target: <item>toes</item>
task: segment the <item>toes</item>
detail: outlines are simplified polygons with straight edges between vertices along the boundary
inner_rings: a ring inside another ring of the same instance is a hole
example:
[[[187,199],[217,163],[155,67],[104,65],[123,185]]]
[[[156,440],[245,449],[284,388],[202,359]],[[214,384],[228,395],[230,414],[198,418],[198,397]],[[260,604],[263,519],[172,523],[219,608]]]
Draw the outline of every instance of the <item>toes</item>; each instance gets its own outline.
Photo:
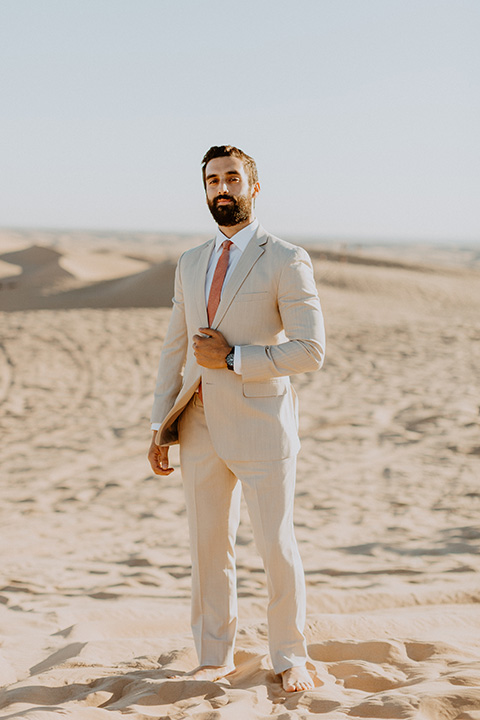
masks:
[[[283,689],[287,692],[301,692],[314,689],[314,684],[310,676],[305,677],[304,673],[290,673],[287,671],[284,676],[282,673],[282,683]]]

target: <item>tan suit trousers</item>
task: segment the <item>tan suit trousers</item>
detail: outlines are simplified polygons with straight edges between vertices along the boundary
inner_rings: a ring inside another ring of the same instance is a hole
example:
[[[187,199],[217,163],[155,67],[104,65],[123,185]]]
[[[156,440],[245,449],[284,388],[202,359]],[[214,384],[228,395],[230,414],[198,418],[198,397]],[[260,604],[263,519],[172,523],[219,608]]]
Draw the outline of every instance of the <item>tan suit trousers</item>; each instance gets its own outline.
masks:
[[[294,534],[293,521],[296,457],[266,461],[228,461],[219,457],[213,447],[200,398],[196,393],[179,419],[180,458],[189,526],[192,564],[192,628],[200,665],[232,665],[237,622],[237,603],[235,557],[235,542],[239,521],[241,492],[242,487],[253,529],[255,541],[266,571],[269,598],[268,615],[269,647],[274,670],[279,673],[290,667],[304,664],[306,660],[306,645],[303,633],[305,622],[305,583],[302,565]]]

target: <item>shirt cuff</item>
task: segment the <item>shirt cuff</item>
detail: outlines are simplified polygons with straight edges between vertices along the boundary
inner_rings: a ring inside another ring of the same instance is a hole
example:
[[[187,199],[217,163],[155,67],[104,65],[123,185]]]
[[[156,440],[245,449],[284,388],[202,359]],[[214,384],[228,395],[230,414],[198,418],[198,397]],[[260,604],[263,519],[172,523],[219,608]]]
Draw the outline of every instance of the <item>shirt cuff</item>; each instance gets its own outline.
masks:
[[[161,423],[151,423],[151,430],[154,431],[158,431],[160,429]]]
[[[241,375],[241,347],[239,346],[234,346],[234,372],[237,374]]]

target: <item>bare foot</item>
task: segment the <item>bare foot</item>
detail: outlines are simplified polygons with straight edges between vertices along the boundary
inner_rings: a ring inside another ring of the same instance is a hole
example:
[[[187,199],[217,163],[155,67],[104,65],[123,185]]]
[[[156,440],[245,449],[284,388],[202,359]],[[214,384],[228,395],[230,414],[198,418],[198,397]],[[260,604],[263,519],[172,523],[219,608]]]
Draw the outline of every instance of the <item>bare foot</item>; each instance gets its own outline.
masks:
[[[234,672],[235,668],[234,666],[200,666],[183,675],[174,675],[170,676],[170,679],[184,679],[189,678],[198,681],[207,681],[214,682],[219,680]]]
[[[314,683],[305,665],[289,668],[281,673],[283,687],[285,691],[289,692],[304,691],[314,689]]]

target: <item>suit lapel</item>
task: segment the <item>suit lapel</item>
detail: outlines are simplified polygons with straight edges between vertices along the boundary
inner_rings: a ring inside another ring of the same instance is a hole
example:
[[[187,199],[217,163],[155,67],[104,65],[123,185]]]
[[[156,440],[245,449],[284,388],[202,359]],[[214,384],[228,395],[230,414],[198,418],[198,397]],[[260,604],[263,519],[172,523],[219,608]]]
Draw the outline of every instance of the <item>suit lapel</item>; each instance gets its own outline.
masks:
[[[215,243],[215,239],[212,239],[203,246],[195,271],[195,286],[194,288],[195,300],[200,320],[199,327],[208,327],[207,309],[205,299],[205,282],[209,259]]]
[[[214,319],[213,326],[215,330],[217,328],[241,286],[255,264],[264,252],[263,246],[267,241],[267,234],[260,225],[255,234],[247,246],[225,287]]]

